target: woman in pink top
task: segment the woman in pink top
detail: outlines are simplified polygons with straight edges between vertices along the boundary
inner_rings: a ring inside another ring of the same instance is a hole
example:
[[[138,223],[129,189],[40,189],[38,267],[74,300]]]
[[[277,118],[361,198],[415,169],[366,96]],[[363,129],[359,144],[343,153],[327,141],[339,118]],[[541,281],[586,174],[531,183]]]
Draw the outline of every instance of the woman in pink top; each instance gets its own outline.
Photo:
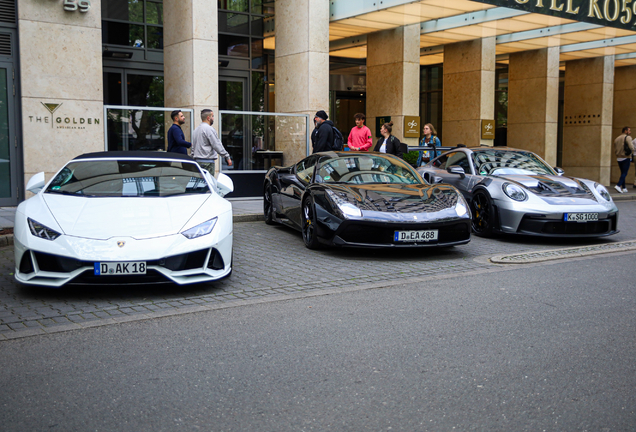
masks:
[[[348,146],[350,150],[359,151],[368,151],[372,145],[372,137],[370,129],[364,124],[366,118],[363,113],[357,113],[354,117],[356,125],[350,132],[348,139]]]

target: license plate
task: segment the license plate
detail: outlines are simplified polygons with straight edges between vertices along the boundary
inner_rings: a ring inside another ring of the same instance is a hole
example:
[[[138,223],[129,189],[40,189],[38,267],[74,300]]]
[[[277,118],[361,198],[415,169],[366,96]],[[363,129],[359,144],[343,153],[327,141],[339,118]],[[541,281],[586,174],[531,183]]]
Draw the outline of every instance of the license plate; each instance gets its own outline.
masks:
[[[564,221],[569,222],[579,222],[598,221],[599,217],[598,218],[598,213],[564,213]]]
[[[399,242],[418,242],[422,241],[426,242],[438,240],[438,230],[416,230],[412,231],[395,231],[394,236],[394,241]]]
[[[100,275],[104,276],[109,275],[135,275],[146,274],[146,262],[96,262],[94,265],[94,275]]]

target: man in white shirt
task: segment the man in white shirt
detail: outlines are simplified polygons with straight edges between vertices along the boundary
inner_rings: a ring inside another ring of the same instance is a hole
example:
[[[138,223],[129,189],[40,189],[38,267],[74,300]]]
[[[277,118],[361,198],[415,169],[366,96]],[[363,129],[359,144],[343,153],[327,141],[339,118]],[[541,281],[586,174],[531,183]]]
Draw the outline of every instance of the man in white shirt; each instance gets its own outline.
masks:
[[[201,112],[202,123],[194,130],[192,138],[192,155],[199,163],[202,167],[214,174],[215,164],[219,155],[225,158],[229,166],[232,166],[232,161],[230,156],[223,146],[216,131],[212,126],[214,122],[214,113],[209,109],[204,109]]]

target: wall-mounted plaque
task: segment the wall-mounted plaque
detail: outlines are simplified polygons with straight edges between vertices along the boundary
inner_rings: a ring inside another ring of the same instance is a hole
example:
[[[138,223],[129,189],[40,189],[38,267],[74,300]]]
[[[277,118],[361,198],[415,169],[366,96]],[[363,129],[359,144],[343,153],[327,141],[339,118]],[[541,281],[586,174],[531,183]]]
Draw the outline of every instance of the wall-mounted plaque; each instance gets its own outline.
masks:
[[[419,138],[420,134],[420,116],[404,116],[404,138]]]
[[[376,138],[378,138],[382,136],[380,132],[381,126],[385,123],[389,123],[391,120],[391,116],[378,116],[380,117],[376,117],[376,123],[375,134]]]
[[[481,120],[481,139],[495,140],[495,121],[493,120]]]

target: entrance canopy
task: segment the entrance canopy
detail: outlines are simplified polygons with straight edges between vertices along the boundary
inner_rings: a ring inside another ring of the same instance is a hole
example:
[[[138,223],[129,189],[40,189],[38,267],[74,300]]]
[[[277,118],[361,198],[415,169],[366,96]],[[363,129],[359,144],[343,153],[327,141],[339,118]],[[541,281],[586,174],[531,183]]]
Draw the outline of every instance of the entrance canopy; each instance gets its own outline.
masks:
[[[374,1],[364,0],[332,0],[330,12],[330,56],[366,59],[366,34],[413,24],[420,24],[420,65],[443,63],[443,45],[487,37],[496,37],[496,53],[499,61],[505,62],[507,55],[514,52],[534,50],[549,47],[560,46],[560,61],[615,55],[615,66],[636,65],[636,1],[624,0],[485,0],[481,1],[459,0],[425,0],[415,1],[393,0]]]

